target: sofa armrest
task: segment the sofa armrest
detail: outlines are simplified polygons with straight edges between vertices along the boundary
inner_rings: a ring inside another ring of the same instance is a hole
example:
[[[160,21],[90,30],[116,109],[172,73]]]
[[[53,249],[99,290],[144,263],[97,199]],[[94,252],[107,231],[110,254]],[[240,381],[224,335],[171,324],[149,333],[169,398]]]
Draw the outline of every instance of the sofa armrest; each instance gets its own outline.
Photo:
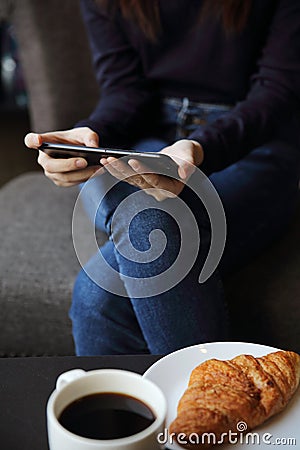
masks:
[[[3,20],[7,20],[7,19],[10,15],[10,13],[12,5],[12,1],[10,0],[0,0],[0,22]]]

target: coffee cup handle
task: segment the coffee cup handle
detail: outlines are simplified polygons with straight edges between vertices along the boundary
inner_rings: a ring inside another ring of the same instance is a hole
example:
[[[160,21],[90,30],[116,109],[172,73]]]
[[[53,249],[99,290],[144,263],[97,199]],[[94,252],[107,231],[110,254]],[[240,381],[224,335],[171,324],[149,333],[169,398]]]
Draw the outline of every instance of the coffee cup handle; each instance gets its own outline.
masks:
[[[63,373],[57,378],[56,385],[56,391],[60,391],[64,386],[72,381],[82,377],[86,375],[86,371],[82,369],[74,369]]]

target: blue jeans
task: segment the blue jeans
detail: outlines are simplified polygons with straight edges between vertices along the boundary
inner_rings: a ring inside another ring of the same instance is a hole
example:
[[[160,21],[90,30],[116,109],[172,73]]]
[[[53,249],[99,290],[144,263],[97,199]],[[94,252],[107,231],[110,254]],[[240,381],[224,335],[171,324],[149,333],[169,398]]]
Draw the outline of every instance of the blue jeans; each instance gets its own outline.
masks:
[[[206,210],[200,200],[186,187],[180,197],[194,213],[201,238],[200,249],[190,270],[178,283],[166,291],[147,296],[147,278],[163,273],[173,264],[180,249],[181,235],[176,220],[149,200],[149,196],[142,192],[138,197],[131,197],[139,213],[135,214],[130,205],[114,220],[114,214],[119,204],[138,192],[138,189],[124,182],[117,183],[103,199],[96,215],[96,226],[107,233],[110,238],[80,272],[75,282],[72,305],[70,312],[77,355],[124,354],[165,354],[196,343],[230,339],[230,324],[223,291],[223,281],[230,274],[247,263],[284,232],[293,215],[297,199],[300,161],[300,150],[282,141],[274,141],[254,150],[241,160],[221,171],[214,173],[209,177],[220,197],[225,211],[227,224],[227,239],[223,255],[217,269],[205,283],[199,284],[198,277],[207,254],[211,238],[211,231]],[[158,151],[173,140],[184,137],[196,126],[207,123],[228,111],[228,107],[195,104],[175,99],[167,99],[164,106],[160,136],[146,138],[135,145],[141,151]],[[83,197],[90,216],[94,215],[103,192],[107,190],[106,181],[110,176],[95,178],[89,188],[85,190]],[[158,229],[164,232],[167,244],[153,261],[144,261],[143,256],[156,241],[152,232]],[[122,249],[129,247],[128,234],[133,247],[141,257],[140,261],[123,254]],[[136,295],[137,286],[146,294],[142,297]],[[106,271],[104,259],[115,271]],[[193,242],[185,244],[192,250]]]

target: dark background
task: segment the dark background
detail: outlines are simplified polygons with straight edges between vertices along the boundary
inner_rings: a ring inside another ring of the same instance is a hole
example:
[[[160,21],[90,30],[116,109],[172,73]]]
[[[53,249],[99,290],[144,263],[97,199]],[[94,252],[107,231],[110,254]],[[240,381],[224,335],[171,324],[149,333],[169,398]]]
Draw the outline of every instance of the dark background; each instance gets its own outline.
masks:
[[[16,176],[26,171],[40,170],[36,160],[36,155],[34,151],[26,150],[23,141],[24,136],[30,131],[30,123],[27,105],[27,101],[26,86],[23,78],[21,66],[18,55],[18,51],[13,28],[8,22],[0,22],[0,89],[0,149],[1,153],[0,166],[0,187]]]

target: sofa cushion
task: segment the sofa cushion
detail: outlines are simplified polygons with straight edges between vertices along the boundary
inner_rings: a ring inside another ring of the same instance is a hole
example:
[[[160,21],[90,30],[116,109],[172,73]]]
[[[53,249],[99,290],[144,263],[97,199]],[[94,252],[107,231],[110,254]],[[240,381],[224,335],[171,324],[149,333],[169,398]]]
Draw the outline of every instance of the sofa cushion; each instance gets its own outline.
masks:
[[[79,267],[72,243],[71,230],[72,210],[78,193],[77,188],[56,188],[43,174],[35,172],[23,175],[6,184],[0,191],[0,207],[1,211],[0,230],[1,235],[0,284],[1,317],[0,336],[0,354],[58,354],[65,355],[74,353],[71,335],[71,326],[68,316],[73,282]]]
[[[300,198],[294,219],[282,238],[275,242],[250,264],[235,274],[227,284],[227,298],[230,311],[233,331],[233,339],[260,343],[280,348],[293,350],[300,353],[300,235]]]

